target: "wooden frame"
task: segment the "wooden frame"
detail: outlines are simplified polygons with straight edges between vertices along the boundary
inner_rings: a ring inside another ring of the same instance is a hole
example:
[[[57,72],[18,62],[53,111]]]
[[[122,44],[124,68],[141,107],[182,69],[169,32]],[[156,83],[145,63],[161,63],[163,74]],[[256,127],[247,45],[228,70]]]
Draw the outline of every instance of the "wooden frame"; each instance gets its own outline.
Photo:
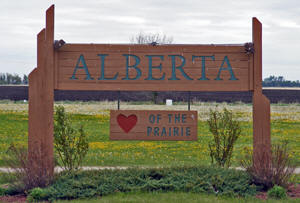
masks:
[[[168,91],[172,90],[195,91],[253,91],[253,152],[254,164],[262,168],[267,167],[270,162],[271,154],[270,123],[270,102],[262,93],[262,24],[254,17],[252,21],[254,49],[245,50],[244,45],[160,45],[156,46],[148,45],[103,45],[89,44],[85,45],[67,44],[58,49],[54,49],[54,4],[46,12],[46,27],[37,35],[37,67],[29,74],[29,116],[28,139],[28,155],[31,162],[32,171],[52,176],[54,167],[53,160],[53,117],[54,89],[95,90],[157,90]],[[114,71],[109,70],[105,73],[102,65],[107,56],[113,59],[108,63]],[[139,78],[137,69],[133,68],[138,59],[141,73]],[[262,166],[259,159],[262,155],[266,158]],[[125,63],[125,72],[120,69],[122,63]],[[91,74],[86,73],[89,65]],[[116,55],[120,55],[124,59],[118,59]],[[119,79],[112,80],[118,74]],[[72,64],[76,67],[72,69]]]

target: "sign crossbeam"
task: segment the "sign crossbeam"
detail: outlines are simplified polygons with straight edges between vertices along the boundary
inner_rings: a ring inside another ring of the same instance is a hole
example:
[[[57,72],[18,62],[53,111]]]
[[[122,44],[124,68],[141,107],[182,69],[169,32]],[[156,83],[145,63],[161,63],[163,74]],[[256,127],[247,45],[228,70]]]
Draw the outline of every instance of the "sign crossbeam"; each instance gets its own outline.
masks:
[[[93,44],[66,44],[57,51],[55,62],[55,72],[57,73],[55,89],[100,90],[111,90],[134,91],[144,90],[153,91],[241,91],[249,91],[254,90],[251,81],[253,57],[247,54],[243,45],[162,45],[155,46],[144,45]]]

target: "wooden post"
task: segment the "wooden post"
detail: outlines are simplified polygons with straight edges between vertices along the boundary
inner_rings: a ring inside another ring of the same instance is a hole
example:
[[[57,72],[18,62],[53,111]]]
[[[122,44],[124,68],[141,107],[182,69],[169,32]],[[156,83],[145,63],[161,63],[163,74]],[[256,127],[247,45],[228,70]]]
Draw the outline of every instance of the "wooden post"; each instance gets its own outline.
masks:
[[[46,177],[52,177],[54,170],[53,141],[53,111],[54,89],[54,49],[53,45],[54,39],[54,4],[46,12],[46,28],[39,33],[37,37],[37,67],[29,74],[29,112],[28,145],[28,158],[30,162],[31,171],[35,174],[42,175]]]
[[[255,51],[253,56],[254,62],[253,85],[254,89],[253,94],[253,164],[256,169],[261,170],[269,168],[271,159],[271,147],[270,124],[270,103],[267,97],[262,94],[262,24],[255,18],[253,18],[252,26],[254,49]]]

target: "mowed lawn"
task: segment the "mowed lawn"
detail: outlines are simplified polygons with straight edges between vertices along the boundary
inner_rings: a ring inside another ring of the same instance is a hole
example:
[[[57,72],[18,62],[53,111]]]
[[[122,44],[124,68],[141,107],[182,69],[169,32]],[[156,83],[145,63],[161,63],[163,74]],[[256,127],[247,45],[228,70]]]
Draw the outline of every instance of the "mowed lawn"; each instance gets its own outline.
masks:
[[[235,147],[234,151],[233,166],[239,166],[239,159],[243,154],[243,148],[252,148],[252,106],[247,104],[225,104],[227,103],[218,104],[217,108],[215,103],[197,103],[192,106],[192,110],[197,110],[199,119],[198,124],[198,141],[109,141],[109,109],[116,109],[115,103],[103,102],[90,102],[86,103],[64,102],[59,105],[64,105],[66,109],[70,114],[73,122],[75,126],[83,125],[88,137],[89,145],[90,149],[83,165],[92,166],[156,166],[201,165],[210,163],[208,144],[212,137],[206,121],[210,109],[226,107],[236,113],[241,121],[242,125],[242,134]],[[28,104],[24,103],[3,102],[0,105],[0,166],[4,166],[3,157],[6,156],[6,151],[11,143],[26,146],[28,134],[27,132],[28,124]],[[296,104],[284,105],[272,105],[272,117],[271,126],[273,143],[279,143],[285,140],[289,141],[289,146],[291,150],[291,155],[297,165],[300,166],[300,105]],[[121,109],[163,109],[186,110],[187,105],[175,105],[171,107],[167,107],[163,105],[149,105],[126,103],[121,103]]]

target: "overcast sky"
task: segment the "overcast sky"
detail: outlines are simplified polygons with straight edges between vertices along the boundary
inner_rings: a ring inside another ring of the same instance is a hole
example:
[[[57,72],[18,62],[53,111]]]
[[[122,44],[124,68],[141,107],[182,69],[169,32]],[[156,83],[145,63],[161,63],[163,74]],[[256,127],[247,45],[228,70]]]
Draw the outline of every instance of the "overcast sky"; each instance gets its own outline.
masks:
[[[243,43],[252,41],[252,17],[256,17],[263,23],[263,78],[272,75],[281,75],[290,80],[300,80],[300,0],[251,0],[247,1],[239,0],[228,1],[224,0],[144,0],[60,0],[56,1],[42,0],[1,0],[0,11],[0,72],[6,72],[22,74],[29,74],[36,65],[36,35],[45,25],[45,11],[51,4],[55,4],[55,39],[63,39],[68,43],[129,43],[132,36],[140,32],[149,33],[162,33],[174,38],[173,42],[177,44],[212,44]]]

